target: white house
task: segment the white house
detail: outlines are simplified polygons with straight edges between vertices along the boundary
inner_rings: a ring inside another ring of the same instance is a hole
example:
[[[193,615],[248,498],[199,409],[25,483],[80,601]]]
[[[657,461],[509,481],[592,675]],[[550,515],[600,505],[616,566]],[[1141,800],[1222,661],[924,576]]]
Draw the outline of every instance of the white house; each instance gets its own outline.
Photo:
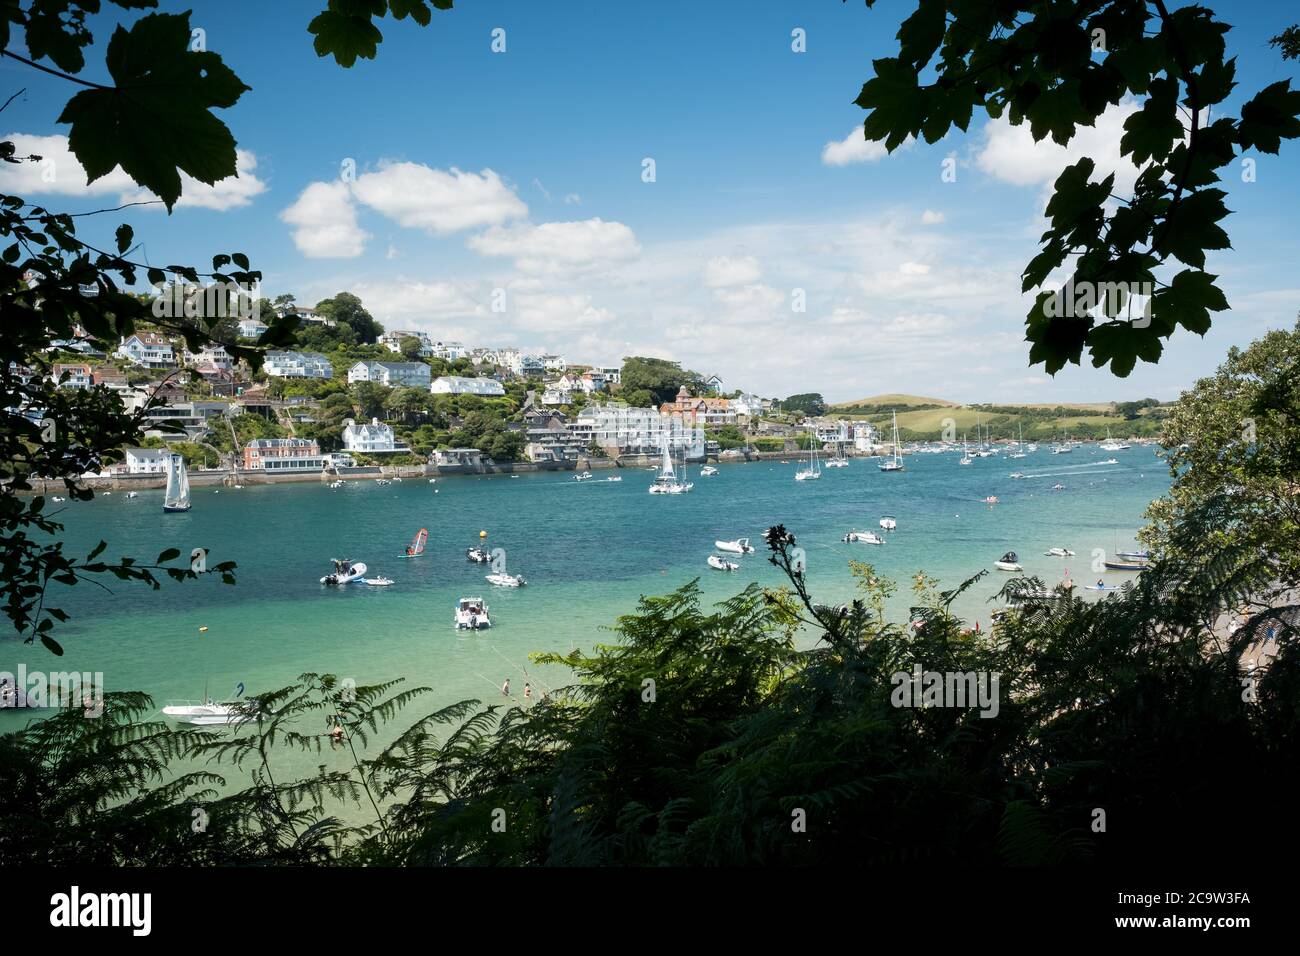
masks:
[[[237,324],[238,334],[244,338],[258,338],[267,331],[268,326],[259,320],[250,318],[242,320]]]
[[[434,356],[434,348],[432,340],[427,333],[416,330],[398,330],[384,333],[379,339],[379,343],[393,352],[400,353],[403,340],[409,338],[416,339],[420,345],[420,355],[426,357]]]
[[[435,394],[450,394],[455,395],[470,394],[488,397],[495,397],[504,396],[505,390],[502,384],[495,379],[483,377],[441,376],[431,384],[430,391]]]
[[[190,366],[198,367],[213,368],[228,372],[234,367],[234,360],[222,345],[217,344],[208,346],[195,354],[185,349],[183,356],[185,363]]]
[[[450,362],[458,360],[469,355],[470,351],[460,342],[450,342],[434,341],[432,345],[432,355]]]
[[[567,367],[565,359],[561,356],[556,354],[543,354],[540,358],[546,371],[557,372],[563,372]]]
[[[297,378],[314,378],[327,379],[332,377],[333,371],[330,361],[323,354],[310,352],[267,352],[263,366],[267,375],[274,377]]]
[[[348,384],[367,381],[373,382],[389,387],[405,386],[426,389],[431,385],[431,371],[428,365],[420,362],[394,362],[373,361],[356,363],[348,370]]]
[[[704,383],[705,388],[713,394],[718,396],[722,391],[723,381],[719,376],[715,374],[706,379]]]
[[[125,470],[127,474],[165,474],[170,453],[169,449],[141,448],[133,448],[129,447],[125,450]]]
[[[373,418],[369,424],[363,423],[359,424],[350,419],[345,421],[345,426],[342,435],[343,446],[346,451],[356,453],[376,454],[410,452],[409,446],[396,442],[392,427]]]
[[[703,428],[690,426],[680,416],[663,414],[658,409],[633,407],[621,402],[586,407],[568,427],[574,442],[584,448],[594,442],[611,454],[659,454],[665,436],[674,455],[684,450],[688,458],[703,459],[705,452],[705,436]]]
[[[58,383],[64,372],[68,373],[68,380],[62,383],[60,387],[85,389],[91,387],[93,382],[91,367],[87,365],[73,364],[63,364],[57,363],[52,366],[50,378],[52,382]]]
[[[551,406],[566,405],[572,403],[573,393],[570,388],[562,388],[557,383],[546,388],[543,392],[541,399],[541,403],[545,406]]]
[[[313,323],[328,326],[336,325],[335,320],[320,313],[314,308],[295,305],[291,305],[281,314],[295,314],[299,319],[301,324]]]
[[[605,381],[612,385],[621,384],[621,367],[593,367],[591,371],[597,372],[604,376]]]
[[[123,339],[114,355],[129,360],[134,364],[148,368],[167,368],[175,365],[175,357],[172,345],[165,337],[153,332],[135,333]]]

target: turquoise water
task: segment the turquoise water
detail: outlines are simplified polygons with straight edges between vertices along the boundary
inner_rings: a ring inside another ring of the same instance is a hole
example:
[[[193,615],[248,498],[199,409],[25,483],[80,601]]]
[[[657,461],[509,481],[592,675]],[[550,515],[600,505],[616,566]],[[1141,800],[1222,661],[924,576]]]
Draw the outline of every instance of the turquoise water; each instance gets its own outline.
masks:
[[[239,564],[234,588],[213,580],[163,584],[161,592],[112,580],[112,594],[86,584],[52,593],[52,602],[74,615],[57,633],[67,653],[61,659],[12,639],[0,642],[0,672],[28,668],[102,672],[107,689],[144,689],[161,705],[168,698],[201,698],[206,681],[214,697],[228,695],[239,682],[252,694],[284,685],[305,671],[328,672],[365,684],[397,677],[431,688],[430,705],[471,697],[500,701],[499,685],[508,676],[517,695],[528,678],[539,688],[562,682],[565,675],[533,669],[526,657],[532,651],[571,649],[613,639],[605,628],[646,594],[662,594],[699,576],[706,598],[719,601],[752,580],[775,586],[783,579],[766,561],[761,532],[779,521],[792,530],[807,553],[807,578],[815,599],[833,604],[852,596],[848,559],[867,560],[900,584],[895,610],[906,613],[910,579],[921,568],[950,587],[1014,549],[1028,572],[1058,582],[1067,567],[1078,584],[1095,582],[1091,552],[1130,549],[1147,503],[1169,487],[1168,471],[1147,447],[1107,454],[1087,445],[1070,455],[1052,456],[1045,448],[1025,459],[987,458],[961,468],[955,454],[909,456],[904,474],[881,473],[873,460],[857,459],[814,482],[794,482],[795,461],[722,465],[716,478],[694,477],[695,490],[684,496],[648,496],[649,471],[624,469],[622,482],[605,482],[606,471],[581,484],[562,474],[414,479],[387,486],[358,481],[336,490],[312,483],[195,491],[191,513],[163,515],[160,490],[129,499],[121,493],[63,506],[67,547],[83,554],[105,537],[109,552],[151,559],[164,548],[209,548],[211,563],[232,559]],[[488,548],[505,548],[508,570],[525,575],[530,585],[517,591],[492,588],[482,580],[487,568],[464,559],[484,529]],[[331,557],[352,557],[396,581],[391,588],[321,588]],[[748,536],[760,552],[740,559],[741,573],[717,573],[704,564],[716,539]],[[452,627],[453,603],[461,596],[482,595],[490,604],[494,627],[477,635]],[[964,597],[958,609],[987,628],[990,598],[1008,575],[995,571]],[[899,527],[884,547],[839,542],[849,527],[874,530],[882,513],[896,514]],[[427,554],[411,561],[397,557],[422,525],[430,531]],[[1047,558],[1041,553],[1055,544],[1077,551],[1075,558]],[[0,713],[0,730],[12,728],[21,716]],[[1012,481],[1012,470],[1039,477]]]

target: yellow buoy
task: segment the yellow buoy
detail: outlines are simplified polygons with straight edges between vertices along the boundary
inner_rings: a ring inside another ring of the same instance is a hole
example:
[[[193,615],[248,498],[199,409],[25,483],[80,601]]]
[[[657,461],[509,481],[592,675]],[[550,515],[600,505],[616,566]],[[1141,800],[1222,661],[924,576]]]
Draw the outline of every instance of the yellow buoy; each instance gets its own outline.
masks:
[[[480,538],[486,538],[487,534],[486,530],[481,530],[480,533]]]

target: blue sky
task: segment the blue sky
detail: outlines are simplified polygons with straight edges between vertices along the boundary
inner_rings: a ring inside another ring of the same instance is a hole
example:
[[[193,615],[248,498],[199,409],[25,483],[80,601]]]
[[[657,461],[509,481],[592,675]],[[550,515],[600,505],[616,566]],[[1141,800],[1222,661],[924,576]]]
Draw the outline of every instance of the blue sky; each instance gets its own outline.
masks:
[[[572,361],[612,364],[628,354],[658,354],[768,396],[815,390],[836,401],[898,390],[964,401],[1089,401],[1154,396],[1167,399],[1269,328],[1290,327],[1300,306],[1300,246],[1293,220],[1300,203],[1300,147],[1258,158],[1256,182],[1227,181],[1234,250],[1211,260],[1234,306],[1205,338],[1176,335],[1159,366],[1140,365],[1126,381],[1087,367],[1049,376],[1028,364],[1018,274],[1035,251],[1048,182],[1081,152],[1114,161],[1122,109],[1079,137],[1068,154],[980,117],[968,133],[882,157],[860,143],[861,112],[852,102],[875,57],[891,54],[907,3],[774,2],[540,3],[463,1],[425,27],[385,20],[379,58],[345,70],[315,56],[305,27],[322,2],[161,4],[168,13],[193,8],[192,22],[253,90],[222,114],[241,148],[241,178],[198,190],[170,216],[150,208],[127,212],[150,261],[206,263],[216,252],[243,250],[264,273],[264,292],[292,292],[307,304],[344,289],[355,291],[388,328],[416,328],[473,345],[515,345],[561,352]],[[5,94],[27,88],[4,113],[4,132],[58,163],[53,184],[27,170],[0,170],[0,187],[73,212],[138,197],[120,172],[87,188],[54,120],[73,87],[9,61],[0,64]],[[1296,75],[1266,42],[1296,17],[1287,4],[1239,3],[1224,7],[1242,93]],[[82,226],[110,235],[117,221],[104,216]],[[941,162],[956,160],[957,182],[941,181]],[[807,52],[791,51],[794,28],[806,30]],[[506,52],[489,49],[494,28],[505,29]],[[805,292],[807,311],[791,310],[795,289]],[[646,157],[655,162],[655,182],[641,179]],[[504,290],[505,311],[492,311],[494,290]],[[96,23],[101,38],[120,10]]]

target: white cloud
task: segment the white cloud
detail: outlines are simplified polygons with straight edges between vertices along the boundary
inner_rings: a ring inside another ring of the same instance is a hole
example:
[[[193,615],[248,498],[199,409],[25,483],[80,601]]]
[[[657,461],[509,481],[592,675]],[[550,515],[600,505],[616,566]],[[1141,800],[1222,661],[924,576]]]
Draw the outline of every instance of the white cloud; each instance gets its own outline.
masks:
[[[703,282],[712,289],[758,282],[762,274],[758,260],[751,256],[738,257],[718,256],[710,259],[706,262],[703,272]]]
[[[827,142],[822,149],[821,160],[823,164],[833,166],[845,166],[853,163],[874,162],[887,156],[888,152],[883,142],[866,139],[861,127],[855,127],[843,140]]]
[[[378,170],[360,175],[351,188],[356,199],[405,227],[423,229],[439,235],[500,224],[525,216],[528,211],[526,204],[490,168],[478,173],[464,172],[454,167],[444,171],[415,163],[383,163]]]
[[[3,139],[14,142],[17,156],[37,155],[42,158],[40,162],[0,163],[0,189],[18,195],[117,196],[119,204],[157,200],[154,194],[141,188],[119,167],[89,184],[84,169],[69,148],[67,137],[59,134],[44,136],[10,133]],[[258,164],[255,154],[247,150],[236,150],[237,174],[210,185],[202,183],[185,173],[181,174],[182,194],[175,208],[202,208],[221,211],[247,206],[268,187],[253,173]]]
[[[360,226],[347,184],[341,181],[311,183],[299,196],[295,203],[282,212],[280,218],[296,228],[293,232],[293,241],[301,253],[308,258],[353,258],[362,254],[369,235]]]
[[[1013,127],[1005,116],[991,121],[985,126],[983,142],[976,155],[976,164],[982,171],[1002,181],[1021,186],[1047,186],[1054,182],[1063,170],[1085,156],[1093,158],[1097,167],[1096,178],[1115,172],[1117,192],[1124,194],[1131,191],[1139,170],[1119,153],[1124,121],[1141,107],[1136,102],[1127,102],[1109,108],[1099,116],[1093,127],[1080,127],[1067,146],[1062,147],[1049,138],[1034,142],[1028,122]]]
[[[466,284],[443,281],[427,281],[400,279],[389,282],[365,281],[349,283],[349,288],[362,299],[369,311],[382,323],[391,324],[391,320],[399,320],[404,327],[421,328],[419,320],[413,323],[406,321],[412,318],[433,321],[482,315],[485,310],[478,300],[481,291]]]
[[[507,227],[496,227],[471,237],[467,243],[471,249],[485,256],[514,258],[517,269],[527,273],[549,274],[585,271],[634,259],[640,254],[640,248],[632,230],[624,224],[596,219],[539,224],[525,223]]]
[[[943,223],[946,219],[946,215],[942,212],[927,209],[922,212],[921,221],[922,225],[935,225]]]

